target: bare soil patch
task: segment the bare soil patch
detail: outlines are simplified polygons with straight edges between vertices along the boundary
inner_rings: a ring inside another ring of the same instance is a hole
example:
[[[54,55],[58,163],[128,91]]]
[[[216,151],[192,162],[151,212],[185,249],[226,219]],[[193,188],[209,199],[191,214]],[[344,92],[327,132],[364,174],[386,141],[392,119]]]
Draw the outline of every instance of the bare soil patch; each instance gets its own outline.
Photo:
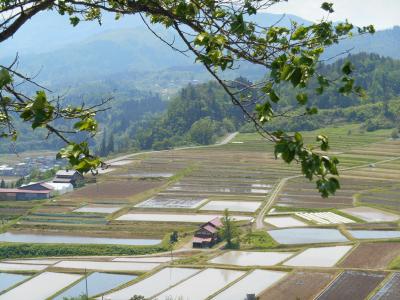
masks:
[[[291,274],[270,289],[267,290],[260,296],[259,300],[304,300],[311,299],[319,293],[334,277],[334,273],[322,272],[296,272]]]
[[[165,181],[138,180],[117,180],[119,181],[102,182],[86,186],[68,195],[69,198],[85,198],[89,200],[104,199],[124,198],[131,197],[135,195],[154,188],[160,187]]]
[[[379,272],[348,271],[345,271],[318,297],[315,299],[322,300],[333,300],[344,299],[359,300],[363,300],[383,281],[385,277],[385,273]]]
[[[400,243],[392,242],[386,242],[384,243],[369,243],[361,244],[353,251],[350,254],[339,266],[347,268],[354,268],[377,269],[384,269],[393,259],[397,257],[400,252]]]

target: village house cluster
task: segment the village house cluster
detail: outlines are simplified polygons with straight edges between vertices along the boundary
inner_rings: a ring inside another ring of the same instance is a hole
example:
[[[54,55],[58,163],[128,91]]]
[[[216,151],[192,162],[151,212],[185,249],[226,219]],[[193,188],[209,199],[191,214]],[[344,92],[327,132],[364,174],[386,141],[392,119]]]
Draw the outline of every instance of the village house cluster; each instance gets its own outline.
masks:
[[[0,200],[35,200],[48,199],[51,197],[69,192],[73,190],[76,187],[82,186],[84,182],[84,178],[82,174],[74,170],[59,170],[56,174],[55,178],[52,181],[31,183],[24,185],[18,188],[8,189],[0,189]]]
[[[21,162],[13,164],[14,165],[6,164],[0,165],[0,176],[9,176],[24,177],[29,175],[33,170],[37,170],[41,172],[45,172],[51,169],[61,167],[61,162],[57,160],[54,156],[42,156],[38,157],[27,157]]]

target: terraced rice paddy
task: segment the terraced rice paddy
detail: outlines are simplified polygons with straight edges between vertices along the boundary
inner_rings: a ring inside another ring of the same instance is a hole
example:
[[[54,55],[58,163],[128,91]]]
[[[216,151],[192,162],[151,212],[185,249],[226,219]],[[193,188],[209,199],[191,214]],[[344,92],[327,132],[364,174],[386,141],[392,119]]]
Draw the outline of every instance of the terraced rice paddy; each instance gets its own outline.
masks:
[[[400,243],[390,242],[383,242],[381,243],[363,243],[358,246],[348,255],[344,261],[340,263],[339,267],[350,268],[373,269],[386,269],[390,262],[397,257],[400,253]]]
[[[308,226],[308,224],[297,219],[291,216],[283,216],[281,217],[276,216],[272,217],[268,217],[264,219],[264,223],[265,222],[279,228],[292,227],[304,227]]]
[[[228,265],[247,266],[272,266],[277,264],[285,260],[290,257],[295,253],[291,252],[256,252],[234,251],[230,251],[210,260],[211,263]]]
[[[130,275],[113,274],[103,273],[93,273],[88,275],[86,279],[83,279],[76,284],[69,288],[65,291],[53,298],[55,300],[62,300],[66,298],[78,297],[78,296],[86,294],[86,285],[89,297],[92,297],[96,295],[101,294],[115,288],[128,282],[136,278],[138,276]]]
[[[8,263],[4,263],[0,262],[0,271],[12,272],[13,271],[39,271],[47,268],[48,267],[47,265],[33,264],[26,264]]]
[[[226,289],[213,298],[211,299],[220,300],[245,299],[247,294],[255,294],[256,296],[269,287],[275,283],[283,278],[287,273],[283,272],[273,271],[259,270],[255,270],[236,283]]]
[[[184,214],[142,214],[134,213],[136,214],[130,213],[132,214],[127,214],[119,217],[115,220],[122,221],[139,221],[162,222],[177,222],[198,223],[205,223],[217,217],[222,217],[222,215],[218,215]],[[252,217],[240,216],[231,216],[233,220],[240,221],[247,221],[252,219]]]
[[[192,276],[200,271],[199,269],[181,268],[165,268],[152,275],[132,285],[104,296],[104,299],[109,300],[124,300],[129,299],[135,295],[141,295],[147,298],[151,298],[174,285]]]
[[[206,204],[202,206],[200,210],[219,211],[223,211],[227,209],[231,212],[254,212],[259,208],[262,203],[263,202],[247,201],[211,201]]]
[[[29,295],[29,300],[41,300],[46,299],[54,294],[61,289],[69,285],[78,280],[83,276],[75,274],[69,274],[48,272],[44,272],[23,283],[15,288],[1,295],[0,296],[0,300],[5,300],[26,299],[27,295]]]
[[[6,260],[2,262],[9,263],[25,264],[44,265],[52,265],[59,261],[60,260],[52,259],[24,259],[20,260]]]
[[[26,243],[40,243],[55,244],[59,243],[76,244],[102,244],[125,245],[154,245],[159,244],[162,240],[152,239],[132,239],[110,238],[87,237],[56,235],[48,235],[30,234],[26,234],[6,232],[7,233],[0,234],[0,241],[3,242]]]
[[[30,277],[26,275],[7,273],[0,273],[0,293],[23,281],[29,278]]]
[[[349,240],[341,234],[339,230],[335,229],[308,228],[291,228],[289,229],[285,229],[269,230],[268,232],[274,240],[282,244],[305,244],[326,243],[345,242]]]
[[[354,223],[356,222],[350,219],[331,212],[318,212],[314,213],[300,212],[296,212],[295,215],[306,220],[314,223],[319,225],[324,224],[339,224]]]
[[[176,299],[183,298],[181,299],[199,300],[203,300],[212,295],[218,291],[225,286],[234,281],[246,273],[241,271],[218,269],[214,269],[210,268],[203,271],[177,285],[157,296],[158,300]]]
[[[342,209],[342,211],[350,215],[354,216],[367,222],[391,222],[396,221],[400,219],[400,216],[395,214],[386,212],[378,209],[367,207],[354,207],[352,208]]]
[[[95,202],[99,200],[112,199],[127,198],[132,197],[145,191],[153,188],[160,187],[163,183],[163,181],[130,180],[120,180],[100,182],[95,184],[91,184],[77,190],[72,193],[68,193],[65,197],[72,199],[76,198],[87,199],[91,202]]]
[[[359,239],[400,239],[400,231],[379,230],[348,230],[348,231],[354,238]]]
[[[164,256],[166,257],[118,257],[113,259],[112,261],[121,262],[133,262],[150,263],[161,263],[170,262],[177,258],[167,256],[169,257]]]
[[[309,299],[313,299],[328,283],[332,281],[334,277],[334,273],[330,272],[312,271],[298,271],[290,274],[282,280],[266,291],[260,295],[259,300],[288,300]]]
[[[377,293],[370,299],[372,300],[396,300],[399,298],[400,292],[400,273],[394,273],[381,289],[379,289]]]
[[[72,212],[87,213],[99,213],[110,214],[115,212],[121,209],[123,207],[121,206],[107,206],[91,205],[87,205],[85,206],[75,210]]]
[[[353,246],[334,246],[332,247],[309,248],[285,262],[284,265],[288,266],[303,267],[333,267]]]
[[[131,262],[118,262],[96,261],[71,260],[66,261],[60,261],[53,266],[58,268],[87,270],[110,271],[127,271],[131,272],[138,271],[148,271],[153,269],[157,267],[160,263],[153,263]]]
[[[342,299],[363,300],[382,282],[386,275],[382,273],[373,272],[355,271],[344,271],[339,277],[334,280],[316,299],[321,300],[333,300]]]
[[[172,198],[168,198],[154,197],[138,204],[134,207],[141,208],[178,208],[187,209],[196,208],[208,200],[200,198],[195,199],[185,198],[187,199]]]

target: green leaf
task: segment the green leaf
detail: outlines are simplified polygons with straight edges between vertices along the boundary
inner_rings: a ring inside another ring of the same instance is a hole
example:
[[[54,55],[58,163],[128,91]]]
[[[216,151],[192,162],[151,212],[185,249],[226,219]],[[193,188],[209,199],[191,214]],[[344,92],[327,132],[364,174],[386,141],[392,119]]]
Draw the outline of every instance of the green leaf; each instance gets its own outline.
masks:
[[[272,88],[270,92],[269,91],[269,96],[272,102],[276,103],[279,102],[280,98]]]
[[[72,17],[70,17],[70,22],[74,27],[78,25],[80,21],[80,19],[78,17],[74,16]]]
[[[342,72],[346,75],[350,75],[353,71],[353,66],[350,61],[349,61],[345,63],[342,68]]]
[[[305,105],[307,103],[308,99],[308,95],[305,93],[301,93],[296,96],[297,102],[301,105]]]
[[[12,82],[12,78],[10,74],[6,69],[2,68],[0,71],[0,88],[2,88],[6,85],[11,83]]]
[[[330,12],[328,13],[332,13],[334,12],[333,7],[333,3],[324,2],[323,4],[322,2],[321,8],[324,10]]]

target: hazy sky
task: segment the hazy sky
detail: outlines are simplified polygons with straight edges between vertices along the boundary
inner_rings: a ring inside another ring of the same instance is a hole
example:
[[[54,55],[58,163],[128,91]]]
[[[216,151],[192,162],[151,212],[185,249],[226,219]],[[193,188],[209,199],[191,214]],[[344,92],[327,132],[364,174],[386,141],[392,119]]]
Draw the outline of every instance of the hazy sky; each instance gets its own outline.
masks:
[[[319,19],[324,15],[324,11],[320,7],[323,2],[329,2],[334,3],[334,7],[335,13],[331,15],[331,19],[335,21],[348,19],[352,23],[356,25],[361,26],[372,24],[378,29],[392,28],[395,25],[400,25],[400,0],[316,0],[289,0],[288,2],[275,5],[271,8],[267,12],[276,13],[284,13],[293,14],[312,21],[315,21]]]

